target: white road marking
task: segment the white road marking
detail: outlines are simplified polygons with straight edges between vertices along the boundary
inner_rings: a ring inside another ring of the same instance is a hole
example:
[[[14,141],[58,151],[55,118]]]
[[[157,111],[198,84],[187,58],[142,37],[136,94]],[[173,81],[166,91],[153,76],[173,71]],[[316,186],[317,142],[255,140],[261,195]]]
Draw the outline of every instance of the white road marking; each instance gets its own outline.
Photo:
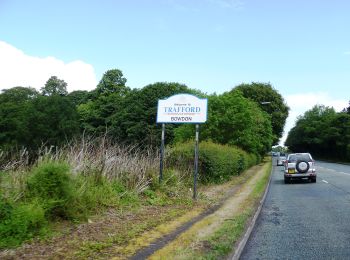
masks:
[[[325,180],[323,180],[321,181],[328,184],[329,183]]]
[[[338,172],[338,173],[348,175],[350,175],[349,173],[342,172]]]

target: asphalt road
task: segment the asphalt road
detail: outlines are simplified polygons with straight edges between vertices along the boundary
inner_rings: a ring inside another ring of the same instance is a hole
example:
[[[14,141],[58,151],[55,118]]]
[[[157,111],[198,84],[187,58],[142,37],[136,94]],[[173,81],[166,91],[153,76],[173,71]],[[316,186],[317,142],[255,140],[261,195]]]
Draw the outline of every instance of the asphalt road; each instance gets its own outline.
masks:
[[[311,183],[306,180],[294,182],[290,184],[284,184],[282,166],[274,166],[270,187],[263,208],[240,259],[350,259],[350,166],[323,162],[316,162],[317,178],[317,183]]]

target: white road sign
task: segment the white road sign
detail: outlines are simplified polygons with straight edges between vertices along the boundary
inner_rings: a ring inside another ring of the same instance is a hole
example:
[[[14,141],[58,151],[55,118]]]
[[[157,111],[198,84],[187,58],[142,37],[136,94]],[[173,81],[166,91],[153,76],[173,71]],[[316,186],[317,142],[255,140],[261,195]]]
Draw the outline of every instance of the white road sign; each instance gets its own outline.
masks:
[[[193,123],[197,124],[206,122],[207,118],[207,99],[201,99],[193,95],[187,94],[178,94],[172,96],[167,99],[161,100],[158,101],[157,123]]]

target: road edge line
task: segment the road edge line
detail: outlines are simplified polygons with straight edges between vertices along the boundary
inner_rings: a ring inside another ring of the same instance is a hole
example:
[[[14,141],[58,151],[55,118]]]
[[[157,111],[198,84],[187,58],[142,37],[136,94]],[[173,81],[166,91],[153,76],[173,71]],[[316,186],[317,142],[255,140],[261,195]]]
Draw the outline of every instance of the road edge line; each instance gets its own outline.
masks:
[[[256,212],[255,212],[254,216],[250,222],[249,226],[246,231],[243,237],[236,248],[234,255],[230,258],[228,259],[235,260],[239,260],[243,251],[255,225],[257,219],[260,214],[261,210],[266,198],[270,185],[274,168],[274,167],[272,164],[269,180],[267,186],[266,186],[264,194],[260,202]]]

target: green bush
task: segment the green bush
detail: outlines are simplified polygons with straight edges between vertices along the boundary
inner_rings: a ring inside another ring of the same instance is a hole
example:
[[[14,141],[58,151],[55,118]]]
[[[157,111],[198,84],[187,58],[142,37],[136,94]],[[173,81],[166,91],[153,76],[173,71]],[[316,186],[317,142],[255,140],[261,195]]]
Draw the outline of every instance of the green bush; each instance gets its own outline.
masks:
[[[199,144],[199,179],[203,182],[214,182],[216,183],[225,181],[234,175],[238,175],[246,169],[257,163],[257,156],[248,153],[236,147],[232,146],[216,144],[212,142],[206,141]],[[188,142],[186,143],[178,143],[170,149],[167,160],[167,164],[171,167],[191,173],[193,172],[194,158],[194,142]]]
[[[45,161],[32,170],[32,172],[27,181],[27,193],[30,198],[37,198],[43,206],[48,217],[52,219],[57,218],[70,218],[72,217],[70,201],[72,203],[74,196],[74,183],[70,173],[70,168],[65,162]]]
[[[24,241],[41,234],[46,231],[47,221],[45,217],[45,212],[41,205],[35,201],[31,202],[32,203],[20,204],[15,206],[2,200],[0,203],[0,248],[5,248],[18,246]]]

